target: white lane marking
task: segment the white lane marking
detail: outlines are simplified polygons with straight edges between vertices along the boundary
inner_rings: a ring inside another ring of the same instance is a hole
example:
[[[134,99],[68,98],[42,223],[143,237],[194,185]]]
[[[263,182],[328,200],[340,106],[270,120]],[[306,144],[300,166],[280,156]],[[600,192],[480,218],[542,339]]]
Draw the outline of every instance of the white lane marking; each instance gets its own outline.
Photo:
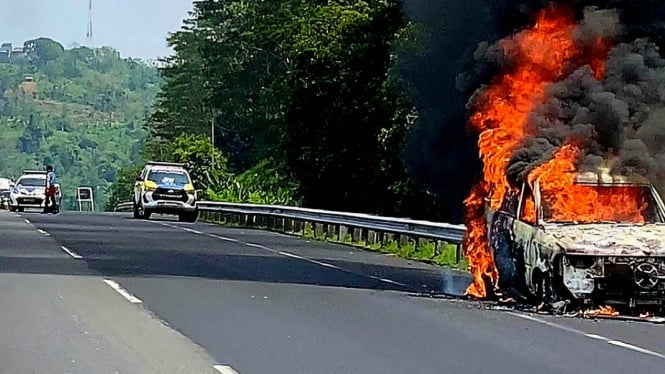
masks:
[[[120,286],[117,282],[107,279],[102,280],[108,285],[118,292],[121,295],[131,303],[133,303],[137,304],[142,303],[142,302],[143,301],[131,294]]]
[[[609,340],[611,341],[607,341],[607,343],[613,345],[631,350],[650,355],[661,358],[661,359],[665,359],[665,355],[637,346],[620,341],[616,340]]]
[[[407,285],[403,283],[395,281],[385,278],[376,278],[380,281],[396,285],[407,287]]]
[[[280,251],[277,252],[277,253],[284,256],[293,258],[303,260],[307,260],[307,259],[298,255],[293,254],[288,252]]]
[[[82,256],[79,255],[69,249],[64,246],[61,246],[61,249],[72,257],[76,259],[82,259]]]
[[[325,267],[345,272],[350,274],[362,276],[382,282],[407,288],[409,287],[407,284],[380,277],[354,272],[335,265],[301,256],[291,253],[277,250],[255,243],[243,243],[236,239],[209,233],[201,233],[202,234],[213,238],[236,243],[241,243],[247,246],[259,248],[288,257],[304,261]],[[160,222],[156,222],[162,225],[174,228],[179,228],[186,231],[191,232],[199,233],[187,228],[168,225]]]
[[[342,270],[341,268],[335,265],[326,263],[315,260],[308,259],[309,262],[325,267],[331,268],[333,269]]]
[[[582,332],[583,331],[568,327],[527,315],[513,312],[508,312],[506,313],[519,318],[528,320],[572,333],[590,338],[591,339],[602,341],[611,345],[642,353],[663,359],[665,359],[665,355],[654,351],[620,341],[611,339],[600,335]]]
[[[37,231],[46,236],[50,236],[50,234],[44,230],[40,229],[37,229]]]
[[[25,223],[30,224],[30,221],[28,219],[24,219]]]
[[[239,374],[239,372],[238,372],[230,366],[226,365],[213,365],[213,368],[217,370],[219,372],[223,374]]]
[[[200,231],[184,227],[182,229],[188,232],[196,234],[204,234]]]
[[[208,234],[208,236],[218,239],[231,242],[235,242],[235,243],[239,242],[237,239],[221,236],[214,234]]]

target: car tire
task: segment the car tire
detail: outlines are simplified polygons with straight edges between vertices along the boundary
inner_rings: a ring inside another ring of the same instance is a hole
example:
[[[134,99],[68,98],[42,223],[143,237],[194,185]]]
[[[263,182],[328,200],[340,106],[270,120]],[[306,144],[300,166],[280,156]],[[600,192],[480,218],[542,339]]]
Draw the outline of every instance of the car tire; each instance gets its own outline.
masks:
[[[16,212],[17,210],[17,208],[15,207],[11,207],[10,205],[9,210],[12,212]]]
[[[138,219],[140,218],[140,214],[138,205],[134,203],[133,206],[133,217],[134,219]]]
[[[143,216],[142,218],[146,220],[149,220],[152,214],[152,212],[148,210],[145,210],[144,208],[143,212]]]
[[[19,212],[24,212],[25,210],[26,209],[22,207],[18,207],[17,210]]]

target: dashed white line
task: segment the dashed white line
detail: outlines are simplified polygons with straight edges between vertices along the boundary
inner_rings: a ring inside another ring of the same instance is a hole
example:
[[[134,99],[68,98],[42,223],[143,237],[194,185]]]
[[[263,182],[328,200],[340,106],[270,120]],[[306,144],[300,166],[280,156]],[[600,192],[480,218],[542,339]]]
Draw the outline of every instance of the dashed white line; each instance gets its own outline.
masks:
[[[316,260],[301,256],[288,252],[276,250],[259,244],[246,242],[241,244],[251,247],[259,248],[284,256],[304,261],[351,274],[358,275],[390,284],[408,288],[409,286],[403,283],[395,281],[385,278],[358,273],[342,268],[336,265]],[[179,228],[185,231],[203,234],[210,237],[230,242],[241,243],[239,240],[210,233],[203,233],[187,228],[174,226],[160,222],[157,222],[161,225],[175,228]]]
[[[203,232],[196,230],[184,227],[182,229],[188,232],[196,234],[203,234]]]
[[[512,312],[508,312],[506,313],[519,318],[528,320],[562,330],[572,333],[580,335],[612,345],[626,349],[660,358],[665,360],[665,355],[657,352],[653,351],[617,340],[614,340],[600,335],[588,333],[561,325],[524,314]]]
[[[627,349],[646,354],[665,359],[665,355],[637,346],[620,341],[616,340],[610,340],[606,343]]]
[[[392,284],[405,287],[409,287],[406,284],[388,279],[387,278],[373,277],[376,279],[383,282]]]
[[[226,365],[213,365],[213,368],[217,370],[219,372],[223,374],[239,374],[239,372],[238,372],[230,366]]]
[[[24,219],[25,223],[30,224],[31,223],[28,219]]]
[[[104,279],[104,282],[115,290],[126,299],[131,303],[137,304],[142,303],[142,302],[143,301],[131,294],[120,286],[117,282],[108,279]]]
[[[50,234],[44,230],[40,229],[37,229],[37,231],[46,236],[50,236]]]
[[[284,256],[293,258],[303,260],[307,260],[307,259],[301,256],[290,253],[288,252],[280,251],[276,253]]]
[[[344,270],[339,267],[335,265],[322,262],[315,260],[308,259],[309,262],[325,267],[326,267],[338,270]]]
[[[238,243],[239,241],[236,239],[231,238],[217,235],[215,234],[208,234],[208,236],[218,239],[226,241]]]
[[[76,259],[82,259],[82,256],[79,255],[69,249],[64,246],[61,246],[61,249],[72,257]]]

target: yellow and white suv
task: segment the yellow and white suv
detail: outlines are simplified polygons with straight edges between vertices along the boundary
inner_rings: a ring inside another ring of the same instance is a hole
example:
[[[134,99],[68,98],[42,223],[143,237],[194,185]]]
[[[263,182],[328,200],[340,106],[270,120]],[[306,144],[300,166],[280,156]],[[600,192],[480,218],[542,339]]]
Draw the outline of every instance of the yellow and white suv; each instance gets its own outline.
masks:
[[[178,215],[180,221],[189,222],[195,222],[198,217],[198,210],[196,205],[197,195],[190,176],[183,164],[150,161],[145,166],[137,178],[134,188],[133,213],[134,218],[140,218],[149,219],[153,213]]]

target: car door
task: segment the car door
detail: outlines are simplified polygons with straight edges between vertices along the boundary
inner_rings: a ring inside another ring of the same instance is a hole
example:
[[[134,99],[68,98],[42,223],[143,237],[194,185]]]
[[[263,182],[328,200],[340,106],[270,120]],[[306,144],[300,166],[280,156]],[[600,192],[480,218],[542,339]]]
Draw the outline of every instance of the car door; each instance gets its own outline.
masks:
[[[524,183],[521,191],[518,212],[518,217],[513,224],[513,230],[515,237],[515,263],[516,271],[520,274],[525,286],[530,287],[534,268],[537,261],[539,248],[535,240],[537,230],[538,202],[534,195],[532,188],[529,184]]]
[[[499,287],[503,290],[508,290],[515,287],[517,282],[514,255],[515,245],[514,228],[519,203],[517,191],[511,190],[505,194],[500,207],[492,215],[489,222],[489,243],[493,254],[494,260],[499,276]]]

